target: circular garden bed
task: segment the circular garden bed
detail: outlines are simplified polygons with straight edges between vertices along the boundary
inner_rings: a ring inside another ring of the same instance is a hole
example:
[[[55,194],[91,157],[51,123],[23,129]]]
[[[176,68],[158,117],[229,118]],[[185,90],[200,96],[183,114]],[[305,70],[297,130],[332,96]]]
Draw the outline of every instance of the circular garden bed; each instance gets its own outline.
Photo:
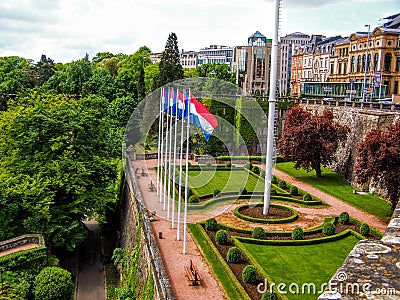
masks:
[[[250,222],[270,224],[280,224],[287,223],[295,221],[298,217],[298,213],[293,209],[285,206],[272,204],[270,207],[268,215],[263,214],[263,203],[255,205],[248,204],[237,207],[234,211],[234,215],[239,218]]]

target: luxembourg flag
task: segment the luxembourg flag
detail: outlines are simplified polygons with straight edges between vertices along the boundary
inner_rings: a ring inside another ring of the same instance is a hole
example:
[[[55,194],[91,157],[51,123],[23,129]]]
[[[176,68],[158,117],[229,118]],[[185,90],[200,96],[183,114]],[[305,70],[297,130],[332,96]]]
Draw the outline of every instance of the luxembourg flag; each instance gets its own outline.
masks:
[[[190,105],[190,110],[189,120],[190,124],[193,124],[202,130],[205,140],[208,142],[211,135],[214,130],[218,125],[218,121],[208,110],[205,106],[201,103],[190,93],[190,101],[188,95],[186,95],[186,105],[189,99]],[[187,119],[187,112],[185,108],[185,115]]]

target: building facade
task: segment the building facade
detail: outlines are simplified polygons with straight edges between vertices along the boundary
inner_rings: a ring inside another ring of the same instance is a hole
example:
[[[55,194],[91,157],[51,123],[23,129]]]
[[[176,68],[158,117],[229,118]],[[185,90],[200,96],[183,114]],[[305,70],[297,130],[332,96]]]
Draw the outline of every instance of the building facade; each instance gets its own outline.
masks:
[[[198,64],[198,58],[199,52],[193,51],[185,51],[182,50],[181,54],[180,52],[180,62],[183,68],[196,68]]]
[[[197,60],[197,64],[198,66],[209,63],[216,64],[227,64],[231,69],[232,67],[233,55],[234,49],[235,48],[231,47],[220,45],[210,45],[210,47],[201,48],[198,54]]]

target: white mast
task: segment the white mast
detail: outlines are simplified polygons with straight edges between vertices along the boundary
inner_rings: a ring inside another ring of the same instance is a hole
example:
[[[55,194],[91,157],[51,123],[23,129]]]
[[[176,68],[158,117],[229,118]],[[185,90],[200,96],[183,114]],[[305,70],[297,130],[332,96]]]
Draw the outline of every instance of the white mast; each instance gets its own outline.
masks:
[[[182,175],[183,167],[182,169],[183,151],[183,146],[184,126],[184,121],[185,103],[185,99],[183,99],[183,107],[181,121],[182,122],[181,126],[181,130],[180,151],[180,156],[179,163],[180,167],[179,173],[178,202],[178,207],[177,232],[177,240],[180,240],[180,226],[181,206],[181,200],[182,180]],[[185,93],[182,94],[185,95]]]
[[[188,175],[189,171],[188,167],[189,153],[189,141],[190,121],[190,101],[191,93],[189,89],[188,96],[187,117],[186,147],[186,152],[185,173],[185,189],[184,210],[184,224],[183,233],[184,237],[183,246],[183,254],[186,254],[186,250],[187,226],[187,213],[188,193]]]
[[[163,194],[161,190],[162,188],[162,170],[164,154],[163,152],[164,144],[164,137],[163,139],[164,131],[163,125],[164,123],[164,106],[165,98],[164,88],[163,91],[163,98],[161,112],[160,111],[161,117],[161,134],[160,138],[161,138],[160,158],[160,163],[158,167],[159,179],[159,201],[161,204],[162,200],[162,194]]]
[[[176,174],[176,157],[177,153],[176,149],[177,129],[178,109],[178,100],[179,92],[177,88],[176,92],[176,96],[174,97],[175,105],[175,114],[174,133],[174,144],[173,149],[174,147],[173,158],[173,187],[172,192],[173,190],[172,209],[172,228],[176,228],[174,227],[175,215],[175,200]]]

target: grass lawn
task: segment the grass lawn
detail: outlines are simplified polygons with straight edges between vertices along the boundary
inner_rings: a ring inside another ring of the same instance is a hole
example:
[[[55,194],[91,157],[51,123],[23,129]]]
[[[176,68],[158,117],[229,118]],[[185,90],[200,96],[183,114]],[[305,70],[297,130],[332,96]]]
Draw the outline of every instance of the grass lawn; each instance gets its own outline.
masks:
[[[279,163],[275,165],[276,168],[298,179],[299,180],[309,184],[351,205],[376,216],[386,221],[390,220],[393,213],[388,202],[385,201],[378,197],[369,194],[363,195],[353,193],[354,188],[349,184],[345,182],[342,176],[326,168],[322,168],[322,172],[323,178],[319,179],[315,177],[315,170],[308,173],[302,169],[297,170],[293,168],[294,162],[285,162],[283,163]]]
[[[210,170],[203,170],[201,171],[189,171],[189,184],[191,187],[196,189],[200,196],[211,194],[217,189],[223,192],[235,192],[239,193],[240,189],[245,186],[249,192],[256,191],[264,191],[264,181],[247,172],[248,171],[240,170],[231,171],[227,170],[220,170],[216,171]]]
[[[290,299],[299,299],[303,300],[310,299],[317,299],[316,293],[321,290],[321,285],[328,282],[342,264],[354,246],[359,240],[352,236],[346,237],[348,238],[333,242],[314,245],[294,246],[270,246],[241,243],[245,247],[269,275],[276,285],[280,283],[285,283],[286,287],[280,289],[287,292],[286,296]],[[313,283],[316,288],[315,294],[311,288],[311,293],[306,285],[303,286],[304,293],[301,286],[306,283]],[[290,291],[289,287],[291,283],[296,284],[291,287],[294,292],[297,286],[299,287],[299,294],[295,294]]]

